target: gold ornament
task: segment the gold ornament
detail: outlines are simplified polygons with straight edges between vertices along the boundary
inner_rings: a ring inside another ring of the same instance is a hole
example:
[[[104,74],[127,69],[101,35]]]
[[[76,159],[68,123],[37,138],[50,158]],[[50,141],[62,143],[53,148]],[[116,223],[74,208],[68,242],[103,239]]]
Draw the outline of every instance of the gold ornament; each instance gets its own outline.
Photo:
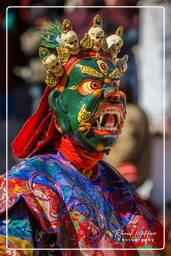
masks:
[[[78,89],[78,85],[74,85],[70,87],[69,86],[68,90],[74,90]]]
[[[51,53],[50,52],[47,48],[41,47],[39,47],[39,55],[42,59],[46,59]]]
[[[87,135],[91,127],[91,123],[83,122],[81,122],[79,126],[78,131],[84,133],[82,134]]]
[[[84,50],[91,49],[93,45],[93,42],[90,37],[88,33],[85,33],[84,37],[83,38],[80,42],[80,45]]]
[[[104,52],[108,52],[109,51],[106,39],[105,37],[102,45],[102,49]]]
[[[120,68],[116,68],[110,75],[109,73],[109,77],[112,79],[116,79],[120,78],[122,74],[120,70],[118,69]]]
[[[103,74],[99,72],[94,69],[87,66],[84,66],[80,64],[78,64],[78,66],[80,69],[82,73],[87,74],[91,76],[98,77],[98,78],[102,78],[103,76]]]
[[[53,75],[50,71],[46,71],[46,76],[45,83],[49,86],[53,88],[54,87],[55,87],[58,82],[58,78]]]
[[[98,14],[94,17],[93,22],[93,27],[102,27],[102,20],[99,14]]]
[[[116,31],[116,35],[117,35],[121,37],[123,37],[123,26],[119,26]]]
[[[89,112],[86,110],[86,106],[87,105],[83,104],[79,113],[78,114],[78,119],[79,123],[83,123],[81,122],[86,123],[88,121],[91,115],[91,112]]]
[[[68,61],[70,57],[70,53],[68,49],[63,49],[59,47],[60,48],[56,48],[57,54],[58,54],[58,58],[61,62],[64,66],[65,65],[67,61]]]
[[[72,30],[72,25],[70,20],[66,19],[65,18],[62,24],[63,32],[66,33],[67,33],[67,32]]]

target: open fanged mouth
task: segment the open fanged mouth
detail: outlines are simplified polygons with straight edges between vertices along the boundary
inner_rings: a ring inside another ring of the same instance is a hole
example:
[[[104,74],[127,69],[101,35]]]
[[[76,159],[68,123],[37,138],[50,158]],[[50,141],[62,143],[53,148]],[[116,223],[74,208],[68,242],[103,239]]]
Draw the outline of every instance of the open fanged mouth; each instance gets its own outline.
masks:
[[[123,126],[123,112],[122,114],[123,109],[119,103],[120,106],[112,105],[114,106],[109,105],[106,107],[107,106],[103,106],[99,112],[95,116],[91,121],[91,127],[95,133],[102,134],[102,133],[111,134],[115,134],[119,132]]]
[[[81,120],[78,130],[79,132],[83,132],[84,136],[88,133],[90,129],[95,133],[99,135],[119,135],[121,131],[121,128],[123,128],[125,112],[124,107],[124,103],[121,102],[123,101],[115,101],[115,104],[106,102],[102,102],[99,104],[97,109],[91,119],[88,119],[88,123]],[[89,113],[88,114],[88,115],[89,116],[91,112],[89,112],[85,111],[85,104],[83,109],[80,116],[77,117],[81,118],[79,117],[83,115],[84,119],[88,117],[85,114]]]
[[[110,110],[106,110],[99,114],[101,115],[96,119],[96,121],[92,123],[92,127],[99,130],[110,131],[116,131],[119,127],[121,121],[120,112],[116,110],[110,109],[112,110],[108,109]]]

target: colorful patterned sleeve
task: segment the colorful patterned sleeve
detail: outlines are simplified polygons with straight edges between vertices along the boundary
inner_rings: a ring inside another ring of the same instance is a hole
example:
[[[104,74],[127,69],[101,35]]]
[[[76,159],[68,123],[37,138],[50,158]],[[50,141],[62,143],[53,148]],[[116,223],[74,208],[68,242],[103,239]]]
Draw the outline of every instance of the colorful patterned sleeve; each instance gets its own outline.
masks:
[[[28,256],[32,256],[33,254],[33,250],[30,250],[34,247],[33,242],[33,237],[31,221],[31,216],[29,216],[27,207],[25,203],[21,200],[9,211],[8,215],[8,219],[6,219],[6,215],[1,215],[0,224],[0,255],[4,255]],[[22,250],[26,248],[28,248],[28,250]]]
[[[29,256],[33,256],[33,251],[31,248],[44,248],[74,247],[78,247],[76,234],[68,213],[64,202],[58,190],[57,185],[52,187],[52,177],[42,169],[46,166],[41,160],[36,158],[35,161],[30,160],[30,161],[25,160],[13,168],[9,173],[7,187],[5,176],[2,176],[0,180],[0,244],[0,255],[13,255],[11,250],[8,248],[14,248],[16,256],[20,255]],[[6,205],[6,194],[8,194],[8,201]],[[6,209],[8,209],[8,218],[6,215]],[[27,248],[29,250],[21,250]],[[59,251],[57,255],[61,255]],[[7,188],[8,193],[5,192]]]

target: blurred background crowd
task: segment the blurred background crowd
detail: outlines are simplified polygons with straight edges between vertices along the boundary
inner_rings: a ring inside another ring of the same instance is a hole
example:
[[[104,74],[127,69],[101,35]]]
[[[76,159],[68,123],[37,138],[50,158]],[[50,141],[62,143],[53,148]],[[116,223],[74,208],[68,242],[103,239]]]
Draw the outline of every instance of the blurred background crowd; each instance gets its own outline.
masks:
[[[19,0],[5,1],[1,3],[0,15],[1,57],[0,68],[1,72],[0,101],[0,130],[1,134],[0,145],[0,171],[5,172],[6,156],[5,132],[8,132],[7,150],[9,151],[7,161],[9,169],[19,161],[12,156],[10,144],[28,117],[33,113],[37,106],[45,87],[44,81],[45,77],[44,69],[38,56],[40,33],[39,27],[43,25],[46,20],[57,20],[62,21],[65,17],[71,20],[75,31],[81,40],[92,24],[93,17],[98,13],[103,18],[103,27],[106,35],[112,34],[120,24],[124,27],[124,45],[121,51],[121,57],[125,54],[129,54],[128,68],[121,82],[121,89],[127,93],[127,116],[124,128],[119,140],[118,145],[113,148],[108,156],[105,156],[105,160],[118,169],[121,174],[130,181],[156,214],[162,219],[163,191],[163,169],[166,165],[166,227],[171,230],[171,191],[169,181],[171,177],[169,170],[171,150],[171,74],[170,69],[171,65],[171,32],[170,28],[171,20],[171,1],[145,0],[140,1],[134,0]],[[8,128],[5,130],[6,106],[6,81],[5,48],[6,42],[5,38],[6,26],[5,13],[7,6],[24,6],[28,8],[8,8],[8,73],[7,77],[8,95]],[[166,152],[164,152],[163,137],[166,136],[165,145]],[[36,8],[33,6],[46,6],[46,8],[40,7]],[[57,6],[54,8],[47,8],[50,6]],[[122,8],[118,6],[128,6]]]

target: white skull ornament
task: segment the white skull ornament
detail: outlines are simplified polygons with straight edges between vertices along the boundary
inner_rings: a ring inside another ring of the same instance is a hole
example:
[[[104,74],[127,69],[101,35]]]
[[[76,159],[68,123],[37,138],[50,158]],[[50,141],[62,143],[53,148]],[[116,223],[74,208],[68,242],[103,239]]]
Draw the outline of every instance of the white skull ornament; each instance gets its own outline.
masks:
[[[43,60],[43,62],[44,66],[56,76],[58,77],[63,75],[63,69],[62,65],[60,61],[54,54],[50,54],[48,57]]]
[[[61,45],[62,47],[68,49],[72,55],[78,54],[79,50],[79,43],[77,35],[73,30],[71,30],[69,31],[61,34],[61,40],[60,38]]]
[[[109,51],[113,58],[116,58],[118,53],[119,53],[121,48],[123,45],[123,38],[122,40],[123,32],[123,27],[121,26],[119,26],[116,31],[115,34],[111,35],[108,37],[106,39]]]
[[[117,35],[112,35],[106,38],[106,39],[110,53],[113,57],[117,57],[116,56],[120,51],[120,50],[123,45],[123,41],[121,37]]]
[[[100,27],[91,27],[88,32],[88,34],[93,42],[92,50],[97,51],[99,51],[103,46],[105,38],[105,34],[102,28]]]
[[[121,58],[117,58],[114,64],[115,64],[115,66],[119,68],[120,72],[123,73],[127,70],[127,67],[128,55],[125,55]]]

